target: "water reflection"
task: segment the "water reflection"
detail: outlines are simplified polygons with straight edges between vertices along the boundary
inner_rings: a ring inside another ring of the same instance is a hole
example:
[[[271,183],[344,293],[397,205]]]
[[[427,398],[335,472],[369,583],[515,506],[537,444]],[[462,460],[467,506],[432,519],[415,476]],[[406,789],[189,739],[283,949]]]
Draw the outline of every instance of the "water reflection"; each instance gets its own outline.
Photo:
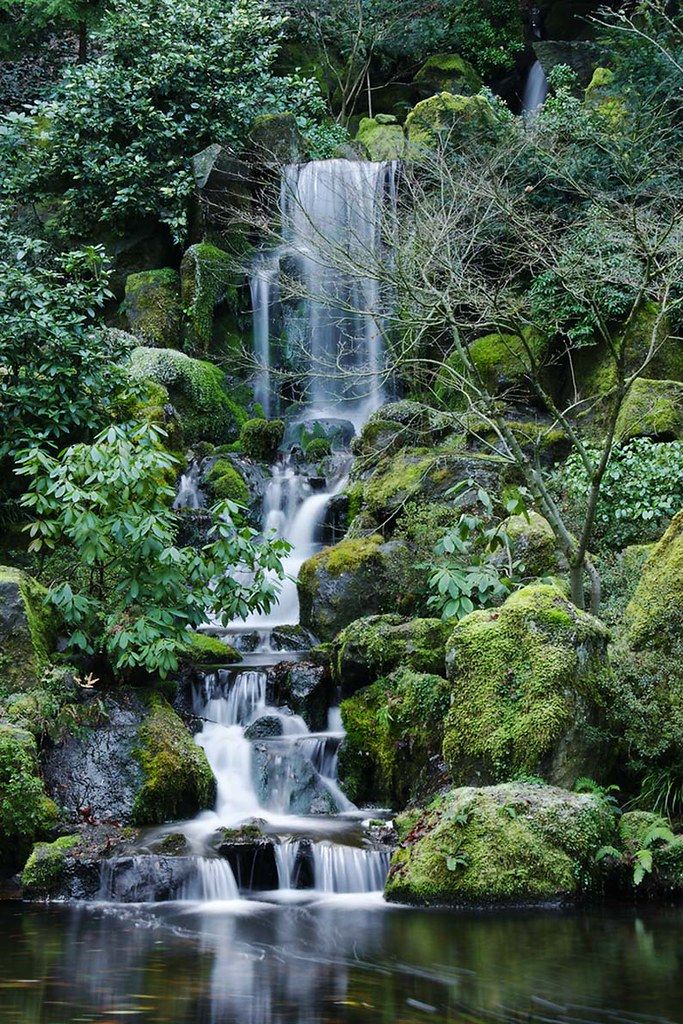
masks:
[[[583,1022],[680,1021],[683,1002],[683,911],[664,911],[642,914],[593,912],[564,914],[553,912],[462,914],[385,908],[362,898],[338,897],[310,905],[235,904],[192,907],[119,908],[0,905],[0,1024],[143,1021],[165,1024],[296,1024],[495,1021]]]

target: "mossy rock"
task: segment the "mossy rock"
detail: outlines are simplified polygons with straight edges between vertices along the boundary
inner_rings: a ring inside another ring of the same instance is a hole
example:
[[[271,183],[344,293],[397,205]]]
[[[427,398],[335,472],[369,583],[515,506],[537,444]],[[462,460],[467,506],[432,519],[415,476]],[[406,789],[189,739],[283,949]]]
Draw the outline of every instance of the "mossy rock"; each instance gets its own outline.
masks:
[[[240,450],[247,457],[257,461],[272,463],[275,459],[284,435],[284,422],[278,419],[272,420],[255,418],[247,420],[243,425],[240,434]]]
[[[129,371],[133,378],[151,380],[165,388],[182,424],[184,443],[189,446],[204,441],[219,444],[234,441],[247,417],[243,408],[227,395],[225,377],[220,368],[210,362],[193,358],[184,353],[172,349],[139,347],[130,354]]]
[[[446,53],[439,53],[429,57],[421,67],[414,78],[414,82],[423,96],[427,97],[443,92],[465,96],[478,93],[482,87],[483,83],[481,78],[472,65],[458,54]]]
[[[339,755],[339,779],[346,793],[354,802],[401,808],[411,798],[429,789],[432,761],[439,761],[444,719],[449,706],[451,687],[443,677],[402,667],[393,673],[360,690],[341,704],[342,719],[346,733]]]
[[[467,905],[544,903],[574,899],[596,890],[601,885],[595,855],[601,847],[615,843],[616,835],[615,813],[593,794],[576,794],[551,786],[510,783],[496,786],[455,788],[435,799],[422,813],[408,812],[404,820],[398,819],[399,830],[408,830],[399,849],[393,855],[384,893],[388,901],[427,905]]]
[[[406,140],[403,128],[394,117],[388,122],[383,119],[391,115],[379,115],[378,118],[365,117],[361,119],[355,139],[364,146],[371,161],[390,161],[403,159],[405,154]]]
[[[47,796],[39,773],[37,744],[30,732],[16,726],[0,722],[0,871],[13,871],[23,863],[35,839],[41,836],[57,820],[58,812],[56,805]]]
[[[626,636],[631,646],[637,650],[661,651],[665,655],[673,644],[680,644],[683,639],[683,509],[674,518],[661,540],[657,543],[643,567],[640,581],[625,611]],[[683,678],[683,668],[679,667],[677,673],[678,678]]]
[[[215,798],[215,780],[203,750],[196,744],[181,720],[168,703],[159,694],[151,694],[148,699],[149,712],[138,731],[138,742],[134,753],[143,771],[144,781],[133,805],[132,816],[134,824],[159,824],[172,820],[194,816],[198,811],[210,807]]]
[[[622,129],[628,110],[627,105],[623,97],[618,94],[614,87],[614,74],[610,69],[603,67],[596,67],[591,79],[585,89],[584,98],[585,105],[592,110],[596,111],[615,131]]]
[[[301,624],[321,640],[330,640],[344,627],[364,614],[396,611],[402,595],[401,574],[411,562],[410,552],[406,545],[397,541],[384,542],[380,534],[364,538],[346,539],[331,547],[325,548],[304,562],[299,571],[298,582]]]
[[[21,880],[25,896],[32,898],[44,898],[59,889],[64,879],[67,863],[67,853],[73,849],[80,841],[80,835],[70,835],[61,837],[50,843],[45,842],[36,844],[22,871]]]
[[[459,141],[463,141],[471,134],[478,134],[492,132],[496,123],[495,114],[488,100],[482,95],[471,96],[457,95],[445,91],[419,102],[407,116],[405,125],[409,146],[419,148],[432,148],[437,145],[441,137],[455,133]]]
[[[535,583],[516,592],[498,609],[475,611],[456,624],[447,645],[447,674],[453,685],[453,703],[446,722],[444,757],[455,782],[497,782],[522,774],[538,775],[560,785],[572,785],[579,775],[602,776],[609,766],[598,729],[609,669],[607,658],[608,630],[599,620],[577,609],[556,585]]]
[[[10,692],[35,687],[49,661],[49,656],[56,639],[56,616],[45,604],[47,592],[41,584],[19,569],[9,566],[0,566],[0,678],[5,689]]]
[[[468,346],[468,354],[489,394],[515,400],[534,397],[530,383],[529,369],[532,359],[542,365],[547,353],[548,345],[546,340],[528,330],[523,339],[516,335],[495,333],[473,340]],[[468,404],[466,383],[464,392],[457,382],[463,377],[467,382],[469,376],[458,353],[454,351],[446,360],[435,381],[435,393],[447,408],[464,409]]]
[[[187,648],[180,654],[181,662],[196,666],[215,665],[227,665],[241,660],[241,655],[229,644],[223,642],[216,637],[204,633],[192,632],[188,634]]]
[[[206,475],[205,480],[210,484],[215,500],[229,500],[248,507],[250,496],[249,489],[244,479],[232,463],[227,459],[220,458],[215,461]]]
[[[432,447],[452,437],[462,429],[460,418],[450,413],[442,412],[422,403],[407,399],[385,404],[372,415],[363,427],[359,436],[353,440],[352,451],[359,457],[368,456],[368,461],[374,465],[377,456],[391,454],[402,448]]]
[[[683,439],[683,382],[638,378],[633,384],[622,404],[616,426],[616,440],[624,442],[639,437],[648,437],[654,440],[666,441]]]
[[[214,335],[214,314],[217,306],[222,303],[235,303],[237,298],[236,277],[232,256],[209,242],[201,242],[190,247],[183,256],[180,269],[181,297],[185,317],[184,336],[184,347],[190,352],[209,353]]]
[[[332,648],[332,667],[335,680],[345,695],[399,667],[410,667],[416,671],[441,675],[445,675],[445,645],[453,626],[434,618],[405,618],[396,614],[366,616],[356,620],[343,629],[334,640]]]
[[[311,462],[318,462],[327,457],[331,454],[332,450],[330,441],[326,438],[320,437],[315,437],[306,445],[304,453],[306,459]]]
[[[254,157],[261,166],[263,163],[279,165],[301,162],[307,156],[307,146],[298,126],[296,115],[292,111],[260,115],[254,120],[249,135],[249,148]]]
[[[177,271],[171,268],[141,271],[128,276],[125,285],[125,296],[123,308],[131,332],[147,345],[158,347],[173,347],[180,344],[181,320],[180,279]]]
[[[503,524],[503,528],[514,545],[515,556],[523,562],[525,576],[538,578],[557,574],[559,567],[556,538],[548,521],[534,510],[530,510],[528,514],[509,517]]]

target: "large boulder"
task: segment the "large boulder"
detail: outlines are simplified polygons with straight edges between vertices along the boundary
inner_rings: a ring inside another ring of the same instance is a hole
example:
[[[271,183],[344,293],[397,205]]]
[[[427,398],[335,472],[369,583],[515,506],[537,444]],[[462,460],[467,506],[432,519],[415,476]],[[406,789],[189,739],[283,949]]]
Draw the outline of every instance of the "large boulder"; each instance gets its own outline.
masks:
[[[0,722],[0,874],[13,871],[23,863],[35,839],[41,837],[58,818],[57,806],[46,794],[39,772],[37,743],[33,735],[21,727],[5,722]]]
[[[405,399],[383,405],[367,421],[351,447],[358,457],[366,456],[369,463],[375,462],[377,456],[383,456],[397,451],[402,448],[432,447],[445,441],[462,430],[460,418],[450,413],[446,413],[412,400]]]
[[[218,366],[206,361],[192,358],[186,354],[169,348],[138,347],[130,354],[129,372],[135,380],[149,379],[164,387],[174,408],[179,416],[186,445],[191,445],[203,440],[218,444],[235,441],[246,418],[246,414],[240,405],[228,395],[225,376]]]
[[[301,815],[316,814],[334,814],[343,809],[342,805],[344,801],[337,798],[315,770],[306,752],[289,742],[282,744],[276,739],[255,739],[252,744],[252,777],[260,806],[268,808],[277,813]]]
[[[320,732],[326,728],[328,720],[328,709],[335,701],[334,687],[331,675],[327,667],[307,661],[282,661],[269,672],[268,683],[272,698],[269,702],[281,706],[287,706],[304,719],[311,730]]]
[[[445,644],[453,627],[439,619],[431,618],[408,619],[397,614],[366,616],[353,621],[338,634],[333,643],[332,654],[333,674],[345,697],[398,667],[408,667],[417,671],[445,675]]]
[[[403,129],[394,115],[386,114],[379,114],[375,117],[365,117],[360,119],[356,140],[364,146],[371,161],[401,160],[405,154],[406,140]]]
[[[440,796],[423,811],[408,811],[398,823],[404,841],[393,856],[384,894],[389,901],[427,905],[432,904],[471,905],[564,901],[581,896],[599,882],[596,852],[616,840],[616,817],[608,803],[591,794],[576,794],[551,786],[510,783],[492,787],[454,789]]]
[[[214,335],[214,313],[219,304],[229,302],[235,303],[237,294],[235,269],[232,256],[216,246],[207,242],[202,242],[191,246],[183,255],[180,271],[180,282],[182,306],[185,314],[184,341],[185,347],[194,352],[207,353],[211,347]]]
[[[442,92],[419,102],[407,116],[405,125],[409,145],[419,149],[431,148],[438,144],[441,137],[454,133],[461,143],[471,134],[485,134],[495,128],[496,118],[492,107],[484,95],[469,96],[455,95],[448,92]]]
[[[607,657],[608,630],[599,620],[577,609],[555,585],[533,584],[513,593],[499,609],[475,611],[456,624],[447,645],[447,673],[453,688],[453,700],[445,725],[444,757],[456,783],[500,781],[521,774],[540,775],[554,784],[571,786],[579,775],[603,776],[610,765],[598,734],[609,672]]]
[[[529,368],[531,364],[530,353],[536,362],[542,364],[547,352],[547,341],[529,331],[524,339],[514,335],[495,333],[473,340],[468,346],[468,354],[489,394],[517,400],[534,398],[534,394],[530,382]],[[435,383],[435,393],[445,405],[454,409],[463,408],[468,401],[457,383],[463,377],[466,381],[469,375],[463,367],[463,362],[458,352],[453,352],[440,370]]]
[[[298,126],[296,115],[291,112],[276,113],[259,115],[254,121],[249,134],[249,148],[253,157],[259,165],[267,164],[281,165],[301,162],[307,155],[307,146]]]
[[[38,582],[20,570],[9,566],[0,566],[0,676],[4,688],[10,692],[35,687],[48,663],[50,651],[55,644],[55,615],[45,606],[46,590]]]
[[[647,437],[657,441],[679,440],[683,438],[683,382],[663,380],[650,380],[640,377],[633,384],[625,398],[619,413],[616,426],[615,436],[618,441],[627,441],[639,437]]]
[[[557,548],[557,541],[550,525],[546,519],[531,509],[526,515],[514,515],[505,520],[503,527],[514,546],[515,557],[523,563],[525,576],[537,578],[557,574],[559,566]]]
[[[43,769],[47,789],[62,808],[65,819],[72,822],[82,821],[157,824],[180,817],[188,817],[211,805],[215,796],[215,782],[203,750],[197,746],[180,718],[159,694],[123,687],[103,697],[93,696],[88,728],[67,735],[45,754]]]
[[[421,95],[425,97],[444,92],[460,95],[471,95],[479,92],[483,84],[482,80],[472,65],[458,54],[446,53],[439,53],[429,57],[420,68],[414,77],[414,81]]]
[[[346,793],[354,802],[402,808],[410,798],[420,797],[430,790],[432,778],[441,772],[440,752],[444,719],[450,703],[451,688],[445,678],[400,667],[395,673],[360,690],[341,704],[342,719],[346,733],[339,755],[339,779]]]
[[[675,516],[665,534],[654,548],[642,569],[640,581],[625,611],[626,636],[631,647],[637,650],[659,651],[666,655],[673,645],[681,645],[683,638],[683,509]],[[683,668],[678,666],[678,678],[683,680]]]
[[[132,274],[127,277],[125,285],[125,297],[123,307],[130,331],[147,345],[158,347],[172,347],[180,343],[181,322],[182,316],[180,293],[180,282],[178,272],[170,267],[153,270],[147,270]]]
[[[343,627],[364,614],[397,610],[402,594],[401,577],[410,562],[410,553],[406,545],[399,541],[384,542],[380,534],[368,537],[344,540],[319,552],[302,564],[297,581],[299,595],[301,624],[322,640],[331,640]]]

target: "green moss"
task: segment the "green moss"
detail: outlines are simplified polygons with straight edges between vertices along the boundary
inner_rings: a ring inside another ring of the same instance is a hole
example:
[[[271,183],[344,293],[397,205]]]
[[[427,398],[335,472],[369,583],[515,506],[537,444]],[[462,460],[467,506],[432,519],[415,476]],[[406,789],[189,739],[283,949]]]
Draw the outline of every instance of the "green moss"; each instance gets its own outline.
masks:
[[[32,897],[45,897],[51,895],[59,888],[64,876],[66,865],[66,854],[81,841],[79,835],[61,836],[52,843],[40,843],[36,844],[22,872],[21,881],[26,895]]]
[[[403,667],[393,674],[359,691],[352,697],[342,702],[341,713],[346,735],[339,757],[339,777],[347,794],[356,803],[378,803],[383,806],[401,807],[413,796],[428,786],[430,759],[438,755],[443,735],[443,724],[450,700],[450,686],[444,678]]]
[[[592,795],[570,793],[553,787],[510,784],[492,787],[454,789],[430,805],[417,819],[411,814],[411,830],[393,856],[384,896],[391,901],[425,904],[480,904],[561,900],[577,896],[596,882],[595,854],[600,847],[615,842],[615,817],[605,804]]]
[[[482,86],[482,80],[472,65],[458,54],[440,53],[429,57],[415,75],[414,81],[424,94],[431,95],[443,92],[461,95],[471,95],[479,92]]]
[[[241,655],[230,645],[209,634],[193,632],[188,634],[188,644],[186,649],[181,655],[181,661],[194,665],[224,665],[233,663],[241,660]]]
[[[350,689],[352,685],[370,682],[400,666],[409,667],[420,672],[445,674],[445,646],[452,627],[440,619],[426,618],[406,619],[396,614],[361,617],[343,629],[335,639],[332,648],[332,666],[336,681]]]
[[[244,506],[248,505],[250,496],[248,486],[241,475],[228,459],[218,459],[211,468],[206,477],[211,486],[214,496],[218,500],[230,500]]]
[[[394,117],[390,123],[383,123],[375,118],[365,117],[361,118],[356,138],[366,149],[369,159],[374,161],[395,160],[401,160],[405,154],[406,140],[402,126],[396,122]]]
[[[550,525],[544,517],[532,510],[526,516],[522,515],[512,516],[505,521],[504,528],[509,538],[514,542],[515,556],[523,561],[525,577],[543,577],[556,574],[558,570],[557,542]]]
[[[406,130],[409,144],[418,148],[435,146],[440,134],[457,130],[462,134],[469,132],[482,132],[495,126],[495,118],[491,105],[483,95],[472,96],[454,95],[448,92],[442,92],[418,103],[408,115],[406,119]]]
[[[29,732],[11,725],[0,723],[0,868],[11,870],[19,866],[28,853],[35,838],[45,831],[58,817],[57,807],[46,795],[39,775],[37,745],[35,739]]]
[[[493,395],[519,395],[528,392],[527,380],[531,357],[542,365],[547,349],[547,341],[527,330],[523,339],[516,335],[494,333],[472,341],[468,347],[468,353],[488,392]],[[464,408],[467,404],[467,384],[460,384],[461,380],[467,381],[469,376],[458,353],[454,351],[447,359],[435,382],[435,394],[446,406],[453,409]]]
[[[324,564],[326,569],[332,577],[338,577],[347,572],[352,572],[362,566],[368,559],[373,557],[383,542],[381,535],[373,535],[369,537],[345,540],[332,547],[324,549],[304,564],[314,567],[316,560]]]
[[[592,774],[603,766],[594,763],[599,751],[591,724],[603,697],[602,681],[608,670],[606,657],[607,629],[596,619],[576,609],[556,586],[538,584],[525,587],[511,596],[500,609],[473,612],[457,624],[447,645],[447,672],[453,684],[453,703],[446,724],[443,754],[455,781],[466,781],[474,777],[495,781],[521,774],[540,774],[552,781],[571,785],[579,774]]]
[[[240,444],[242,452],[249,458],[259,461],[272,463],[275,459],[284,435],[284,422],[278,419],[270,420],[254,418],[246,421],[243,425],[240,434]]]
[[[683,383],[677,381],[653,380],[639,378],[633,384],[622,404],[616,426],[616,438],[620,441],[627,441],[637,437],[648,437],[658,440],[670,440],[683,438]]]
[[[625,616],[626,636],[631,645],[637,650],[644,649],[666,653],[673,643],[680,643],[683,636],[683,510],[674,517],[669,527],[644,564],[640,581],[626,609]],[[682,674],[679,667],[678,674]]]
[[[123,308],[132,333],[149,345],[160,347],[173,346],[179,344],[181,321],[180,286],[178,272],[170,268],[142,271],[128,276],[125,285],[125,296]]]
[[[132,817],[135,824],[160,824],[166,821],[189,817],[210,806],[215,796],[215,781],[203,749],[196,745],[180,719],[166,701],[156,693],[149,696],[149,714],[138,730],[138,744],[135,754],[144,774],[144,782],[133,804]]]
[[[150,379],[167,390],[171,401],[180,418],[185,444],[190,445],[203,441],[219,444],[234,440],[246,418],[246,413],[240,405],[229,397],[226,391],[224,374],[218,367],[208,361],[193,359],[184,353],[171,349],[159,349],[140,347],[133,350],[130,356],[129,373],[136,379]]]
[[[364,497],[364,485],[358,481],[347,486],[344,492],[348,500],[348,507],[347,516],[349,524],[358,516],[362,509]]]
[[[0,676],[4,688],[10,691],[25,689],[36,685],[43,671],[48,665],[50,652],[54,647],[57,623],[55,614],[45,603],[47,592],[43,586],[30,576],[20,570],[10,566],[0,566]]]
[[[233,259],[228,253],[209,243],[203,242],[192,246],[185,252],[181,264],[181,297],[185,318],[184,345],[190,351],[206,353],[210,350],[214,334],[214,315],[216,307],[223,302],[234,305],[237,297]]]
[[[586,106],[597,112],[609,125],[616,130],[622,129],[628,110],[626,102],[614,89],[614,74],[609,68],[597,67],[593,73],[591,80],[585,90],[584,99]]]
[[[330,442],[327,438],[315,437],[306,445],[305,454],[306,459],[312,462],[317,462],[325,458],[331,454],[331,446]]]

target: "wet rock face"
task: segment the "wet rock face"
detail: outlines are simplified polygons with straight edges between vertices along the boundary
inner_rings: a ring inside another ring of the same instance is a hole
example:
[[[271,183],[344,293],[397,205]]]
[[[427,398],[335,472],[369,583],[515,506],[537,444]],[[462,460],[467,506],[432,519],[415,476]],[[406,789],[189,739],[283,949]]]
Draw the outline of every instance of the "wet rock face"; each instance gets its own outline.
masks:
[[[269,676],[269,683],[274,701],[278,705],[286,704],[297,714],[303,717],[310,729],[317,731],[323,730],[327,723],[327,709],[333,702],[333,686],[331,676],[326,668],[310,662],[283,662],[273,668]]]
[[[280,812],[299,815],[312,814],[333,814],[341,810],[332,794],[313,767],[309,759],[293,743],[270,742],[255,742],[252,749],[252,777],[260,805]]]
[[[130,821],[135,798],[143,783],[143,772],[133,754],[137,739],[138,730],[145,717],[145,707],[138,697],[129,690],[121,690],[102,699],[104,713],[101,725],[81,734],[69,735],[46,754],[43,763],[43,774],[48,792],[63,809],[66,820]]]

